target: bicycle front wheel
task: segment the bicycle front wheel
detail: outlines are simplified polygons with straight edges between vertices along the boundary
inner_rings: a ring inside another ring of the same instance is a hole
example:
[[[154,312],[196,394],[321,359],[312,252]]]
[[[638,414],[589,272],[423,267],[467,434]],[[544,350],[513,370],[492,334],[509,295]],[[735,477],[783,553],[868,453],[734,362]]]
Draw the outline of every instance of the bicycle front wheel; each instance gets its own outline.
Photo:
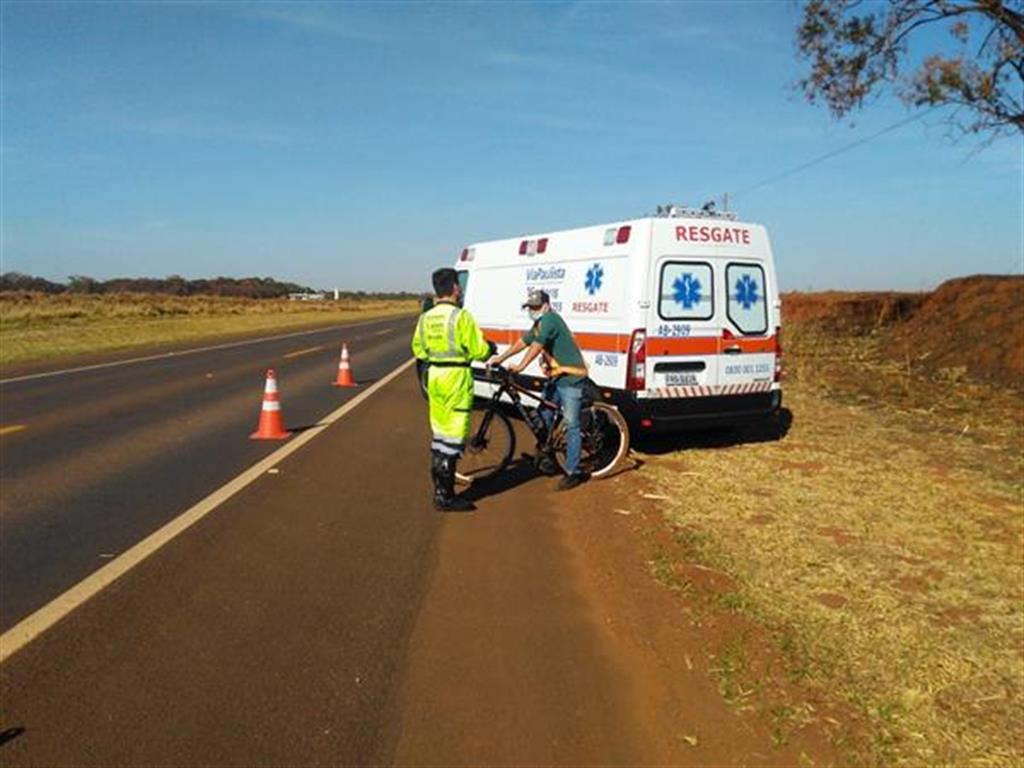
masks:
[[[486,406],[474,407],[471,413],[471,428],[464,453],[457,463],[456,479],[463,483],[468,484],[491,478],[501,472],[510,463],[515,447],[515,438],[512,425],[507,415],[497,409]]]
[[[623,416],[614,406],[601,402],[595,402],[580,410],[581,430],[581,454],[579,470],[597,479],[611,474],[625,457],[629,449],[630,437],[628,426]],[[565,424],[563,420],[559,425],[555,436],[556,458],[563,471],[567,471]]]

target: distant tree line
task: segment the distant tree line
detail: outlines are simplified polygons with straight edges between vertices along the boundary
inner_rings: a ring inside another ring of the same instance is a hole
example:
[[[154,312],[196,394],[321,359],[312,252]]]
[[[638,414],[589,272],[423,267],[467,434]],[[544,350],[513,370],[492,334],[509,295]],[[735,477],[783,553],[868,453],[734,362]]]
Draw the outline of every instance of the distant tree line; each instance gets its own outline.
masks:
[[[181,296],[201,295],[258,298],[282,298],[294,293],[311,293],[316,291],[308,287],[267,277],[247,277],[241,278],[221,277],[189,280],[177,275],[172,275],[165,278],[114,278],[107,280],[99,280],[83,275],[71,275],[65,284],[17,272],[0,273],[0,291],[31,291],[52,294],[70,293],[80,294],[142,293]],[[406,292],[390,292],[343,291],[339,293],[339,298],[350,299],[370,298],[379,299],[409,299],[418,298],[418,294]]]

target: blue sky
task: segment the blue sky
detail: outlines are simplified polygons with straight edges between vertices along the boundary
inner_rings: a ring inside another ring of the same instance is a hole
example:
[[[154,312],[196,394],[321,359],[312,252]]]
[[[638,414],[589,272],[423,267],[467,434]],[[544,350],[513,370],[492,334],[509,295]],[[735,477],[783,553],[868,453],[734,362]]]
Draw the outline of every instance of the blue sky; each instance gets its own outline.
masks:
[[[1018,135],[983,146],[976,140],[953,141],[938,112],[781,181],[742,194],[757,183],[886,127],[909,114],[895,100],[883,97],[850,122],[833,123],[823,108],[808,106],[791,87],[802,71],[792,46],[798,8],[789,2],[717,3],[376,3],[2,3],[2,268],[49,277],[270,275],[320,287],[422,290],[433,267],[450,262],[464,243],[638,216],[667,201],[697,204],[728,191],[741,217],[770,227],[783,289],[926,289],[953,275],[1022,271],[1022,141]]]

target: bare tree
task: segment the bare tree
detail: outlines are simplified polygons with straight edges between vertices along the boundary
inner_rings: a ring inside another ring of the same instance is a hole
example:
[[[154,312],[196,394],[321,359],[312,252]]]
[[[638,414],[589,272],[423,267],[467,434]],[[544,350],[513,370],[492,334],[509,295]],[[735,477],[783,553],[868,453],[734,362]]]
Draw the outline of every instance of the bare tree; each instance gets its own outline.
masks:
[[[859,0],[807,0],[796,36],[800,56],[810,62],[810,73],[798,83],[810,103],[824,101],[837,120],[863,105],[866,97],[884,87],[892,87],[902,101],[916,107],[952,106],[950,120],[959,131],[995,135],[1024,131],[1024,0],[896,0],[866,4]],[[928,27],[945,29],[950,35],[949,45],[926,55],[908,72],[902,71],[908,64],[908,42],[915,33]]]

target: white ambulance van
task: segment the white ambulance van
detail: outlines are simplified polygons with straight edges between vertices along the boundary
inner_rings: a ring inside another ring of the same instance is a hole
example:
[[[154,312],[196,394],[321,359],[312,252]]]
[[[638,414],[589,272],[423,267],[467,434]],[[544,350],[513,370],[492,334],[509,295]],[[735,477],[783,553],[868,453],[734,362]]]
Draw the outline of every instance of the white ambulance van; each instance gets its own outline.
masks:
[[[472,244],[462,250],[456,264],[464,294],[464,306],[472,312],[487,338],[503,350],[532,324],[521,306],[530,290],[542,289],[550,296],[552,308],[564,318],[586,359],[591,379],[600,387],[603,397],[618,406],[635,433],[675,430],[720,421],[743,421],[776,413],[782,404],[779,289],[768,234],[762,225],[737,221],[734,213],[666,206],[651,216],[582,228]],[[526,372],[539,385],[543,375],[535,362]],[[489,396],[491,384],[477,381],[477,395]]]

